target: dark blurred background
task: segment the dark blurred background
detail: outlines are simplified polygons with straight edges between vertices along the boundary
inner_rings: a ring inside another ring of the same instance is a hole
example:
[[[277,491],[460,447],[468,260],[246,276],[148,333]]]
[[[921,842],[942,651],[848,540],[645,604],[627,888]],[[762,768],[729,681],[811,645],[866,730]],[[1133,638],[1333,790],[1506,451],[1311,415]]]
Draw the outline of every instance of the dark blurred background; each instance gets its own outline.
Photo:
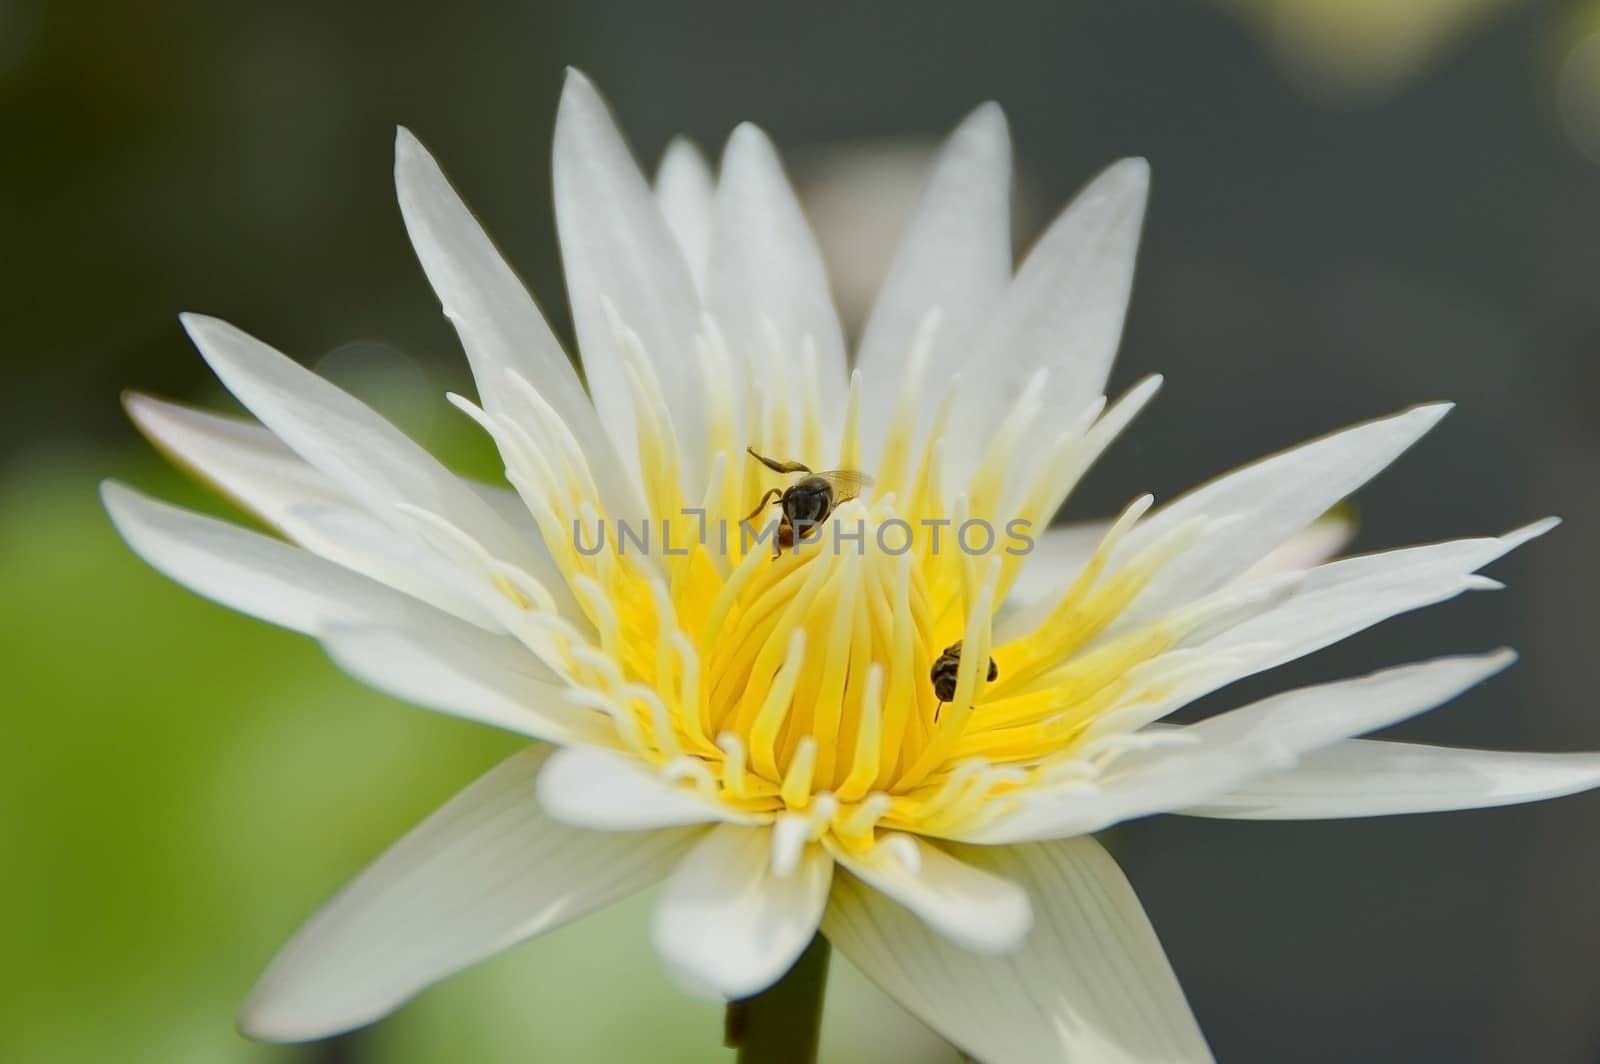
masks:
[[[1423,741],[1516,748],[1600,749],[1594,675],[1600,319],[1600,2],[1256,0],[997,3],[461,3],[442,5],[0,0],[0,360],[0,636],[6,705],[0,783],[0,1061],[376,1062],[718,1060],[719,1011],[675,996],[648,954],[642,898],[442,985],[376,1028],[325,1046],[254,1046],[233,1033],[232,1013],[273,950],[304,916],[401,831],[510,747],[507,738],[392,704],[338,676],[311,645],[195,599],[147,571],[114,540],[93,493],[108,473],[189,502],[202,499],[137,440],[117,406],[123,387],[223,404],[174,319],[185,308],[227,317],[322,369],[468,468],[490,469],[483,446],[439,398],[465,382],[464,360],[409,250],[391,192],[392,127],[404,122],[429,144],[563,331],[567,328],[549,199],[549,135],[564,64],[580,65],[607,91],[647,166],[679,130],[713,151],[735,121],[755,119],[785,148],[835,262],[847,313],[868,300],[932,139],[987,97],[1005,105],[1016,141],[1025,235],[1113,157],[1145,154],[1155,169],[1152,207],[1116,386],[1164,371],[1166,392],[1073,500],[1072,516],[1107,514],[1144,489],[1164,497],[1260,453],[1424,399],[1455,398],[1457,413],[1359,497],[1359,550],[1505,529],[1553,511],[1568,523],[1493,571],[1511,587],[1398,620],[1223,699],[1445,652],[1515,644],[1524,656],[1512,673],[1398,732]],[[1113,843],[1150,910],[1216,1052],[1225,1061],[1600,1061],[1600,795],[1544,805],[1427,817],[1284,825],[1156,819],[1120,830]],[[828,1061],[954,1059],[842,966],[831,990]]]

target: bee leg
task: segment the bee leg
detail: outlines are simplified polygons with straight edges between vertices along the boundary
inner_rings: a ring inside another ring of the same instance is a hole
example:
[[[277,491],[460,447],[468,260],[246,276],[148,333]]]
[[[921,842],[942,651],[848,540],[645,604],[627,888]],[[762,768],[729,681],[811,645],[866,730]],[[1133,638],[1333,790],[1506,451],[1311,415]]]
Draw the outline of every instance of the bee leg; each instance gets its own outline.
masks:
[[[753,448],[747,447],[748,454],[775,472],[784,474],[793,473],[809,473],[813,471],[802,463],[790,461],[785,462],[766,457],[754,451]]]
[[[935,714],[933,719],[934,723],[938,723],[942,707],[945,703],[941,701],[937,704]]]
[[[747,523],[755,518],[761,511],[767,507],[769,503],[774,497],[781,496],[781,489],[774,488],[769,490],[763,495],[761,500],[748,516],[741,521],[741,525]]]
[[[781,557],[785,549],[793,549],[795,546],[794,529],[785,516],[780,518],[780,525],[777,533],[773,538],[773,561]]]

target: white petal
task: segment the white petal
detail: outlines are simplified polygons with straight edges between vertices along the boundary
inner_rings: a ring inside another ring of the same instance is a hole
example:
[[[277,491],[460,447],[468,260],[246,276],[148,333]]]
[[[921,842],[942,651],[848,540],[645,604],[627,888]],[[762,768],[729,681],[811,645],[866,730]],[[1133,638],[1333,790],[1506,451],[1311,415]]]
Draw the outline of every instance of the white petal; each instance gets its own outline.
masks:
[[[1357,425],[1251,464],[1196,489],[1159,510],[1127,535],[1113,557],[1125,560],[1180,525],[1199,517],[1228,521],[1166,565],[1118,622],[1124,626],[1192,600],[1238,576],[1378,473],[1434,426],[1451,407],[1443,403],[1416,407],[1398,415]]]
[[[1337,511],[1325,515],[1295,534],[1270,553],[1247,572],[1246,577],[1265,576],[1308,569],[1321,564],[1337,555],[1355,535],[1356,523],[1350,515]]]
[[[658,169],[654,186],[656,197],[668,227],[677,241],[697,285],[703,289],[707,269],[715,190],[715,181],[705,157],[692,142],[680,137],[669,143]]]
[[[703,388],[693,343],[698,330],[699,300],[687,265],[646,182],[597,90],[582,74],[569,69],[558,110],[553,157],[555,206],[564,268],[584,368],[601,420],[614,435],[624,462],[637,456],[636,423],[624,368],[623,348],[606,306],[639,337],[658,377],[683,455],[683,469],[701,477],[705,466]],[[698,487],[686,481],[685,490],[697,499]]]
[[[101,487],[102,500],[119,532],[132,549],[152,567],[198,594],[276,625],[315,636],[339,624],[408,621],[426,629],[464,627],[461,622],[394,589],[279,540],[153,500],[125,486],[107,480]]]
[[[1181,810],[1186,815],[1248,819],[1329,819],[1481,808],[1537,801],[1600,787],[1600,753],[1534,753],[1450,748],[1371,740],[1349,740],[1309,753],[1295,768],[1261,777],[1204,805]]]
[[[1023,576],[1006,599],[1007,611],[1042,606],[1047,610],[1056,604],[1088,561],[1112,525],[1112,521],[1092,521],[1050,527],[1038,536],[1024,563]],[[1347,544],[1354,534],[1354,522],[1344,515],[1326,515],[1293,536],[1246,574],[1247,580],[1310,569],[1328,560]]]
[[[328,558],[483,628],[498,632],[505,626],[495,617],[495,599],[501,595],[474,573],[463,568],[421,540],[400,534],[365,511],[350,505],[311,503],[294,506],[286,514],[289,539],[320,556]],[[494,498],[487,491],[479,497]],[[536,525],[529,534],[539,535]]]
[[[1006,601],[1007,608],[1014,609],[1044,604],[1050,609],[1059,601],[1112,526],[1109,520],[1051,527],[1035,537],[1034,546],[1023,562],[1022,575]]]
[[[963,837],[975,842],[1002,844],[1087,834],[1128,819],[1204,804],[1261,776],[1292,766],[1300,755],[1350,737],[1381,728],[1437,706],[1507,666],[1515,657],[1509,650],[1479,656],[1443,658],[1375,673],[1369,676],[1290,691],[1181,729],[1188,742],[1182,745],[1165,744],[1127,754],[1113,762],[1093,787],[1037,796],[1016,813],[990,823]]]
[[[723,157],[715,205],[706,288],[706,304],[723,333],[731,353],[753,377],[765,380],[763,355],[771,346],[766,323],[776,329],[782,348],[779,353],[785,367],[800,365],[803,341],[815,343],[824,410],[840,410],[846,390],[846,355],[841,327],[833,305],[820,252],[773,145],[760,130],[746,122],[732,133]]]
[[[696,837],[692,830],[643,834],[607,834],[576,831],[545,818],[533,796],[534,779],[546,751],[538,747],[517,754],[475,782],[390,849],[317,914],[280,951],[241,1012],[240,1026],[250,1036],[278,1041],[297,1041],[323,1037],[371,1022],[388,1013],[422,989],[471,964],[642,889],[664,876]]]
[[[1026,884],[1036,912],[1035,927],[1017,954],[993,957],[974,955],[931,931],[909,913],[847,875],[839,878],[824,923],[825,934],[842,953],[907,1009],[973,1057],[994,1063],[1123,1064],[1211,1060],[1210,1054],[1146,915],[1121,871],[1098,843],[1085,838],[1034,846],[963,851],[962,856],[998,876]]]
[[[292,510],[308,503],[354,506],[351,497],[289,448],[269,430],[256,422],[131,392],[124,395],[125,408],[139,430],[170,459],[252,514],[300,542]],[[538,534],[538,525],[517,494],[505,487],[462,478],[462,482],[520,534]]]
[[[784,974],[808,945],[819,924],[832,877],[833,862],[818,845],[808,847],[796,868],[783,878],[772,870],[769,830],[726,824],[714,828],[685,858],[666,883],[653,918],[653,942],[668,965],[693,985],[706,987],[727,998],[736,999],[760,992]]]
[[[1264,599],[1264,608],[1205,644],[1214,653],[1254,645],[1262,647],[1273,664],[1292,660],[1405,611],[1431,605],[1481,585],[1482,578],[1471,575],[1517,547],[1555,527],[1555,519],[1547,519],[1502,536],[1449,541],[1358,556],[1327,563],[1296,576],[1268,578],[1263,587],[1277,581],[1288,593]],[[1242,594],[1251,585],[1241,585]]]
[[[520,534],[541,535],[537,522],[533,517],[526,504],[513,489],[463,477],[463,482],[508,525]]]
[[[398,513],[397,504],[408,504],[445,518],[472,537],[493,556],[521,566],[567,606],[568,592],[540,539],[517,533],[471,489],[425,450],[361,402],[279,352],[226,323],[200,315],[185,314],[181,320],[201,352],[227,388],[281,440],[374,515],[406,533],[428,534]]]
[[[243,419],[216,414],[140,394],[125,394],[124,407],[140,431],[171,459],[262,520],[293,537],[291,508],[310,502],[350,506],[350,497],[286,446],[265,427]]]
[[[1018,949],[1029,930],[1033,916],[1026,891],[1012,880],[991,873],[948,854],[940,848],[910,836],[897,836],[898,845],[881,843],[865,856],[853,856],[842,850],[834,854],[840,864],[869,885],[903,905],[939,933],[964,949],[983,954],[1004,954]],[[914,854],[908,865],[906,847],[911,847]]]
[[[1384,727],[1439,705],[1511,665],[1516,655],[1507,649],[1486,654],[1448,657],[1387,669],[1363,677],[1294,690],[1209,718],[1185,729],[1208,748],[1249,746],[1288,760],[1346,737]]]
[[[457,627],[424,630],[371,625],[358,627],[336,626],[321,635],[324,648],[339,666],[364,683],[400,699],[455,716],[553,742],[610,744],[616,735],[608,720],[564,700],[565,687],[526,647],[509,637]]]
[[[934,162],[919,201],[876,300],[861,339],[857,362],[862,374],[864,425],[867,458],[875,454],[900,390],[905,363],[926,314],[937,309],[940,324],[931,349],[925,378],[935,398],[925,406],[931,412],[951,376],[965,367],[974,337],[998,304],[1012,277],[1010,198],[1012,171],[1011,148],[1003,111],[990,102],[976,109],[950,136]]]
[[[566,742],[610,742],[610,725],[564,702],[554,676],[524,647],[507,637],[476,628],[378,582],[275,539],[153,500],[109,481],[102,488],[103,499],[116,527],[136,553],[158,570],[199,594],[272,623],[320,638],[342,666],[373,687],[438,710],[533,736]]]
[[[1555,519],[1547,519],[1498,538],[1464,539],[1343,559],[1300,574],[1290,574],[1239,585],[1238,596],[1250,606],[1232,613],[1201,636],[1206,640],[1192,645],[1192,652],[1215,661],[1216,667],[1189,676],[1160,701],[1146,703],[1116,720],[1104,719],[1104,727],[1125,730],[1163,717],[1179,707],[1237,680],[1305,656],[1402,613],[1448,600],[1466,591],[1491,586],[1475,571],[1556,525]],[[1224,601],[1234,595],[1230,589],[1217,593]]]
[[[738,819],[719,803],[627,754],[592,748],[575,747],[559,751],[541,773],[538,783],[538,797],[549,816],[575,827],[607,831],[644,829]]]
[[[216,414],[132,393],[125,397],[125,407],[140,430],[171,458],[301,547],[482,627],[499,629],[491,613],[478,603],[482,588],[420,540],[400,535],[356,504],[351,497],[292,451],[263,426],[241,419]],[[527,535],[540,535],[526,507],[505,489],[463,481],[492,505],[505,508],[501,518]]]
[[[987,431],[1039,368],[1049,367],[1043,407],[1071,416],[1102,394],[1120,337],[1131,285],[1138,238],[1148,192],[1149,169],[1142,158],[1119,161],[1094,179],[1052,224],[1026,258],[970,354],[963,382],[963,423],[979,433]]]
[[[395,174],[401,212],[421,263],[467,353],[485,410],[498,415],[507,408],[508,371],[516,373],[537,389],[575,436],[609,505],[622,515],[642,513],[612,446],[571,363],[532,297],[453,189],[432,156],[407,129],[397,132]]]

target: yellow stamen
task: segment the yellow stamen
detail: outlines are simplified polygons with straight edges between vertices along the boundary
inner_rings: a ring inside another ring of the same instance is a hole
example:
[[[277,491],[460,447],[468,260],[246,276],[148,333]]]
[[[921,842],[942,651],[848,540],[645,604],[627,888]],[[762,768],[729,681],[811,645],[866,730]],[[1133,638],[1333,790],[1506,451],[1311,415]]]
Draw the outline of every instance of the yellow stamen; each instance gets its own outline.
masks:
[[[457,401],[500,445],[511,481],[525,497],[563,587],[549,588],[431,513],[405,513],[454,553],[480,566],[494,602],[493,616],[572,685],[570,700],[611,720],[619,747],[655,766],[664,779],[724,804],[730,817],[772,822],[774,868],[793,870],[809,845],[866,856],[881,846],[915,857],[902,833],[957,834],[1015,807],[1031,787],[1087,781],[1129,747],[1121,733],[1190,682],[1204,681],[1183,647],[1252,600],[1226,594],[1154,622],[1123,616],[1171,559],[1216,524],[1199,518],[1126,559],[1117,548],[1151,504],[1147,496],[1128,507],[1075,578],[1041,607],[1002,617],[1002,601],[1026,561],[1006,552],[1008,521],[1026,519],[1037,538],[1074,482],[1155,389],[1149,382],[1109,409],[1095,402],[1042,442],[1044,373],[1026,382],[1004,427],[980,444],[953,417],[960,384],[948,384],[930,418],[921,382],[939,319],[925,318],[874,469],[864,469],[861,375],[829,401],[811,337],[786,337],[764,321],[761,350],[732,356],[714,320],[703,318],[690,367],[704,378],[704,468],[684,468],[679,434],[652,362],[625,323],[612,321],[635,414],[637,484],[605,498],[574,435],[529,383],[513,374],[508,402],[492,415],[464,400]],[[747,447],[817,469],[859,469],[877,482],[857,500],[840,500],[819,532],[774,558],[771,542],[750,543],[737,525],[767,488],[792,485],[744,454]],[[962,644],[952,700],[941,704],[933,688],[932,665],[957,640]],[[607,502],[636,496],[644,503],[625,549]],[[989,525],[988,548],[976,556],[957,531],[966,520]],[[753,355],[761,370],[749,378],[736,368]],[[635,544],[648,517],[649,553]]]

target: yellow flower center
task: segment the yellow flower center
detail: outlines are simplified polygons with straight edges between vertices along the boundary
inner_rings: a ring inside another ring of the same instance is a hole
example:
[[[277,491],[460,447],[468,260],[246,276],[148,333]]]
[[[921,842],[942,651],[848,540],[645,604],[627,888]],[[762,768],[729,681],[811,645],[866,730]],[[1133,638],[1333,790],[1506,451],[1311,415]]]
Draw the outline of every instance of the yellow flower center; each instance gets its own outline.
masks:
[[[996,615],[1030,548],[1083,470],[1154,389],[1154,384],[1102,416],[1100,405],[1053,439],[1029,437],[1031,387],[958,492],[947,492],[943,455],[950,401],[919,431],[917,357],[862,497],[838,502],[822,525],[792,548],[773,553],[779,505],[740,523],[765,493],[803,479],[804,473],[778,475],[746,454],[748,448],[818,470],[861,468],[860,381],[830,433],[811,359],[800,359],[783,379],[730,384],[713,335],[700,354],[708,393],[704,478],[680,467],[681,449],[647,362],[632,341],[629,372],[638,420],[638,470],[650,518],[612,518],[572,437],[531,388],[520,388],[527,409],[493,416],[471,409],[501,445],[510,478],[535,509],[548,550],[595,634],[554,618],[548,592],[507,571],[500,588],[529,618],[519,635],[572,685],[571,700],[610,717],[620,746],[752,820],[803,817],[811,836],[856,849],[872,844],[880,827],[935,835],[1006,811],[1017,788],[1093,772],[1094,749],[1111,711],[1161,696],[1135,667],[1169,649],[1176,635],[1166,624],[1109,631],[1176,543],[1170,540],[1112,566],[1113,547],[1149,502],[1142,499],[1118,522],[1064,595],[1023,632],[998,642]],[[933,666],[958,640],[961,644],[953,694],[942,704],[933,686]],[[751,424],[740,424],[738,409],[761,412]]]

